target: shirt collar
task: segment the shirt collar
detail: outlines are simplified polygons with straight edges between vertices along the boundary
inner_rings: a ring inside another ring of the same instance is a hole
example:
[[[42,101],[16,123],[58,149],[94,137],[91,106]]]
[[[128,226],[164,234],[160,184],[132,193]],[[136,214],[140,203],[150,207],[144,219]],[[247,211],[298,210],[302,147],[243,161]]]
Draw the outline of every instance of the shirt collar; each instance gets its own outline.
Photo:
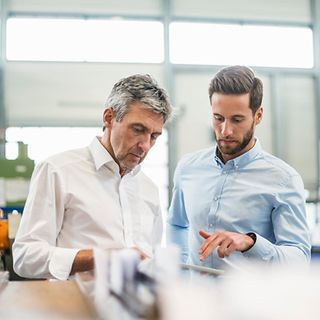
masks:
[[[218,166],[222,167],[226,166],[230,166],[230,165],[237,168],[245,165],[255,158],[262,150],[262,148],[258,138],[255,138],[255,145],[249,150],[243,154],[231,160],[227,161],[226,165],[222,162],[218,155],[219,154],[219,150],[217,146],[216,145],[215,152],[215,156],[214,158]]]
[[[96,169],[97,170],[99,170],[102,166],[106,166],[114,172],[119,172],[119,167],[118,165],[108,151],[102,144],[100,141],[100,137],[95,137],[89,146],[89,149],[93,158]],[[134,176],[140,171],[141,168],[140,165],[137,165],[132,171],[127,174]]]

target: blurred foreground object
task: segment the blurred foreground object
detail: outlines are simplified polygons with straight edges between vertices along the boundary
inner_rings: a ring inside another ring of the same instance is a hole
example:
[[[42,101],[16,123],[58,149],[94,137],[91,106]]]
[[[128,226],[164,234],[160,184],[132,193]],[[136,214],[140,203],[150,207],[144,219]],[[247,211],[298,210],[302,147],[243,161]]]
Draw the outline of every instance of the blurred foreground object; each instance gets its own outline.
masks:
[[[95,307],[101,319],[126,319],[130,320],[139,319],[164,319],[162,307],[167,307],[160,301],[162,292],[164,292],[178,281],[189,281],[189,272],[182,272],[179,263],[179,249],[173,245],[166,248],[157,247],[154,259],[146,259],[141,262],[137,251],[133,249],[113,250],[114,251],[107,250],[95,249],[94,253],[95,259],[95,267],[94,272],[85,272],[76,274],[76,279],[81,290],[89,299]]]
[[[170,286],[163,288],[161,295],[161,309],[163,313],[163,319],[168,320],[210,319],[221,320],[255,320],[259,319],[274,320],[286,319],[295,320],[307,319],[312,320],[320,319],[318,307],[320,282],[320,265],[314,265],[309,272],[287,268],[272,268],[259,265],[248,267],[246,272],[233,272],[213,283],[204,278],[195,278],[190,282],[177,281]]]
[[[7,271],[0,271],[0,294],[1,292],[1,291],[7,284],[9,280],[9,272]]]

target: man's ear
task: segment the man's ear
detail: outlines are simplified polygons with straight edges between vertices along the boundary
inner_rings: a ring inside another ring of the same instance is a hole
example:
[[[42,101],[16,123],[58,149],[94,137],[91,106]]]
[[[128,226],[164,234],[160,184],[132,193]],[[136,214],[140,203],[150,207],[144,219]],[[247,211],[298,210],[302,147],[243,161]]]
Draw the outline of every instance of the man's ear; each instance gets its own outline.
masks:
[[[111,128],[112,126],[113,119],[115,119],[115,114],[111,107],[104,109],[103,118],[103,123],[105,128]]]
[[[259,124],[261,121],[263,117],[263,111],[264,111],[262,106],[260,106],[256,112],[255,115],[255,120],[256,124]]]

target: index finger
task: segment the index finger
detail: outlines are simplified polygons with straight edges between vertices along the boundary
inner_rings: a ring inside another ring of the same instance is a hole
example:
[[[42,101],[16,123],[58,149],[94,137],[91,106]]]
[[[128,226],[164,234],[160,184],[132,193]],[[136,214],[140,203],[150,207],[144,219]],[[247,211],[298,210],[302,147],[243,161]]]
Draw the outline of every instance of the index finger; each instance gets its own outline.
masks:
[[[214,233],[210,235],[202,244],[199,249],[199,253],[203,253],[203,251],[205,251],[208,246],[216,239],[218,235],[217,233]]]

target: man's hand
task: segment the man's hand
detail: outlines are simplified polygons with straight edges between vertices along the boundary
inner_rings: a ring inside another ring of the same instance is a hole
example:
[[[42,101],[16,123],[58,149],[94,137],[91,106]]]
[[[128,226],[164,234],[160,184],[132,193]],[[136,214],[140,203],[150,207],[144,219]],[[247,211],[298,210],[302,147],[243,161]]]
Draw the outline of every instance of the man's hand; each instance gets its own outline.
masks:
[[[205,260],[217,247],[217,253],[220,258],[228,257],[232,252],[237,251],[245,251],[249,249],[249,248],[253,246],[254,242],[252,238],[245,234],[238,233],[225,231],[218,231],[211,234],[203,230],[200,230],[199,233],[205,240],[199,249],[200,259],[201,261]]]
[[[136,250],[138,253],[141,261],[147,258],[149,258],[149,256],[144,253],[140,248],[136,247],[132,247],[132,249]]]
[[[73,262],[72,268],[70,273],[71,275],[77,273],[75,272],[80,272],[92,270],[94,267],[94,259],[93,250],[91,249],[89,250],[80,250],[76,255]],[[137,247],[133,247],[130,249],[136,250],[138,253],[141,261],[149,257],[142,251],[142,250]],[[109,249],[105,249],[109,251],[116,250],[120,250],[125,248],[111,248]]]

